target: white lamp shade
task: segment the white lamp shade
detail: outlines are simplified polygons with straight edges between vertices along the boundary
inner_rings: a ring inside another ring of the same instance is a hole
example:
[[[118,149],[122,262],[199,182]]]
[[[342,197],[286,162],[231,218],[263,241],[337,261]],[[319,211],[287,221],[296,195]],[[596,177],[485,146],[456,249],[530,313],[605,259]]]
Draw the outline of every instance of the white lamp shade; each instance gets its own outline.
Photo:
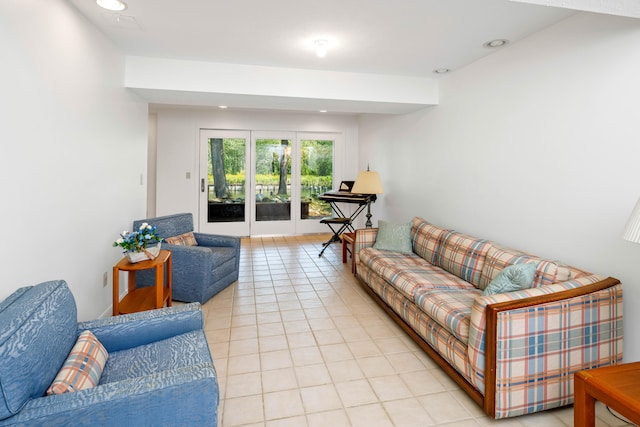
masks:
[[[636,204],[629,218],[623,233],[623,239],[636,243],[640,243],[640,198]]]
[[[356,180],[351,190],[352,193],[361,194],[383,194],[384,191],[378,173],[374,171],[367,170],[359,172]]]

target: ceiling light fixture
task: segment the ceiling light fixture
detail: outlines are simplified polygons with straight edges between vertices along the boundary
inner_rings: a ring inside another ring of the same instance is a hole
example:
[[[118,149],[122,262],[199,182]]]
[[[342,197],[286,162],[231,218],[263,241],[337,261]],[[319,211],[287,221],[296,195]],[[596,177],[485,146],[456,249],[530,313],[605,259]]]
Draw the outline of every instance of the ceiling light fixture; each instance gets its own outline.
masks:
[[[433,73],[438,74],[445,74],[450,72],[451,70],[452,69],[444,68],[433,69]]]
[[[320,113],[326,113],[329,111],[327,110],[322,109],[324,110],[319,110]]]
[[[487,42],[483,44],[483,47],[488,48],[497,48],[502,47],[509,43],[509,40],[505,39],[496,39]]]
[[[225,105],[219,105],[218,108],[222,109],[226,109],[229,107]]]
[[[314,43],[317,57],[321,58],[325,57],[327,53],[327,49],[329,44],[328,40],[324,39],[318,39],[314,41]]]
[[[118,0],[96,0],[97,5],[105,9],[112,11],[122,11],[126,9],[127,7],[126,3],[122,1]]]

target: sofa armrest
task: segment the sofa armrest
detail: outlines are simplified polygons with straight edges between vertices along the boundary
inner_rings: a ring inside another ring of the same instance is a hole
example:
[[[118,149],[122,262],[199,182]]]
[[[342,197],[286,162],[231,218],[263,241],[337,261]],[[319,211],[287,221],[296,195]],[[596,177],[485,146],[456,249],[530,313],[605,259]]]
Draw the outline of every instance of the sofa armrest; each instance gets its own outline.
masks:
[[[183,305],[135,313],[78,323],[78,333],[84,330],[91,330],[105,347],[108,352],[118,351],[135,347],[203,328],[203,314],[199,303],[191,303]]]
[[[557,402],[572,403],[572,374],[578,370],[612,364],[622,360],[622,286],[618,280],[595,275],[590,275],[561,283],[520,291],[477,298],[472,308],[468,351],[472,382],[485,395],[485,411],[497,418],[519,415],[539,410],[541,405],[547,409],[558,406]],[[544,400],[528,398],[533,395],[538,396],[545,395]],[[546,406],[546,402],[554,402],[554,406]]]
[[[356,229],[355,234],[352,257],[355,263],[357,271],[357,264],[359,264],[359,253],[362,249],[366,248],[371,247],[375,244],[378,232],[378,228],[365,228],[363,229]]]
[[[216,374],[213,364],[207,363],[160,372],[148,376],[101,385],[73,393],[40,397],[30,400],[19,413],[12,417],[0,421],[0,426],[43,426],[54,427],[75,426],[162,425],[178,422],[182,425],[217,425],[217,408],[219,401],[219,392]]]

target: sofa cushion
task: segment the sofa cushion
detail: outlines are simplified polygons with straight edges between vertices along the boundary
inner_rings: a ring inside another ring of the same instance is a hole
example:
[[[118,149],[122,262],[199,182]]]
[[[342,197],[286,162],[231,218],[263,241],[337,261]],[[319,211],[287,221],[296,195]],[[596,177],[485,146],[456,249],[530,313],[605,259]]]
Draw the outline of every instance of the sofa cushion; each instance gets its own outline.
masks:
[[[415,301],[419,308],[437,322],[460,341],[467,345],[469,338],[469,329],[471,309],[476,298],[481,295],[481,291],[477,289],[454,289],[450,290],[444,289],[427,289],[423,288],[416,292]]]
[[[64,281],[58,280],[20,289],[10,296],[0,306],[0,382],[0,420],[15,415],[32,398],[43,396],[65,360],[77,338],[77,314],[75,302],[71,293]]]
[[[373,246],[375,249],[391,251],[408,254],[413,254],[411,236],[411,223],[397,224],[392,223],[382,220],[378,220],[378,233],[376,239],[376,241]]]
[[[211,363],[211,357],[206,338],[202,330],[198,330],[178,335],[167,339],[128,349],[110,353],[102,376],[99,384],[104,384],[147,376],[160,372],[203,364]]]
[[[478,287],[479,285],[486,256],[491,244],[488,240],[478,239],[453,231],[449,231],[442,239],[437,251],[435,264],[449,272]]]
[[[568,280],[570,277],[570,270],[554,261],[546,260],[523,252],[493,244],[490,248],[486,256],[479,285],[480,289],[485,289],[492,280],[506,267],[513,264],[532,262],[536,265],[536,273],[532,287],[538,287]]]
[[[413,251],[418,255],[430,263],[435,265],[436,259],[436,255],[439,249],[443,236],[450,231],[431,224],[419,217],[415,217],[412,221],[411,234],[412,235]]]
[[[521,290],[530,288],[533,282],[536,271],[536,266],[532,263],[521,263],[519,264],[513,264],[503,269],[490,283],[484,290],[483,295],[490,295]]]
[[[399,291],[407,298],[413,302],[417,291],[421,289],[447,289],[451,288],[462,289],[474,289],[473,285],[427,262],[417,255],[410,255],[378,250],[373,248],[365,248],[360,253],[360,260],[372,270]]]
[[[99,381],[108,357],[108,353],[104,347],[91,331],[86,330],[81,333],[61,369],[56,376],[52,384],[47,391],[47,395],[56,394],[61,394],[69,392],[74,392],[96,386]]]

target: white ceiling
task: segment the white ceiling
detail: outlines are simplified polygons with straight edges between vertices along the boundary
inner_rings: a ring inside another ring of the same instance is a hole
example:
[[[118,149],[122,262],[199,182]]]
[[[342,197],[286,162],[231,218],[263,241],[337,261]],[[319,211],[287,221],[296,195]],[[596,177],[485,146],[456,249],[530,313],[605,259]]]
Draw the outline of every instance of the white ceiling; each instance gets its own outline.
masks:
[[[433,69],[448,68],[453,72],[495,51],[482,46],[487,41],[500,38],[509,39],[512,44],[525,37],[572,15],[575,10],[504,0],[200,0],[125,0],[129,7],[122,13],[108,12],[98,7],[93,0],[68,0],[127,55],[287,68],[438,78]],[[317,58],[308,43],[317,38],[327,38],[335,44],[324,58]],[[165,101],[155,92],[153,103],[176,104],[175,93]]]

